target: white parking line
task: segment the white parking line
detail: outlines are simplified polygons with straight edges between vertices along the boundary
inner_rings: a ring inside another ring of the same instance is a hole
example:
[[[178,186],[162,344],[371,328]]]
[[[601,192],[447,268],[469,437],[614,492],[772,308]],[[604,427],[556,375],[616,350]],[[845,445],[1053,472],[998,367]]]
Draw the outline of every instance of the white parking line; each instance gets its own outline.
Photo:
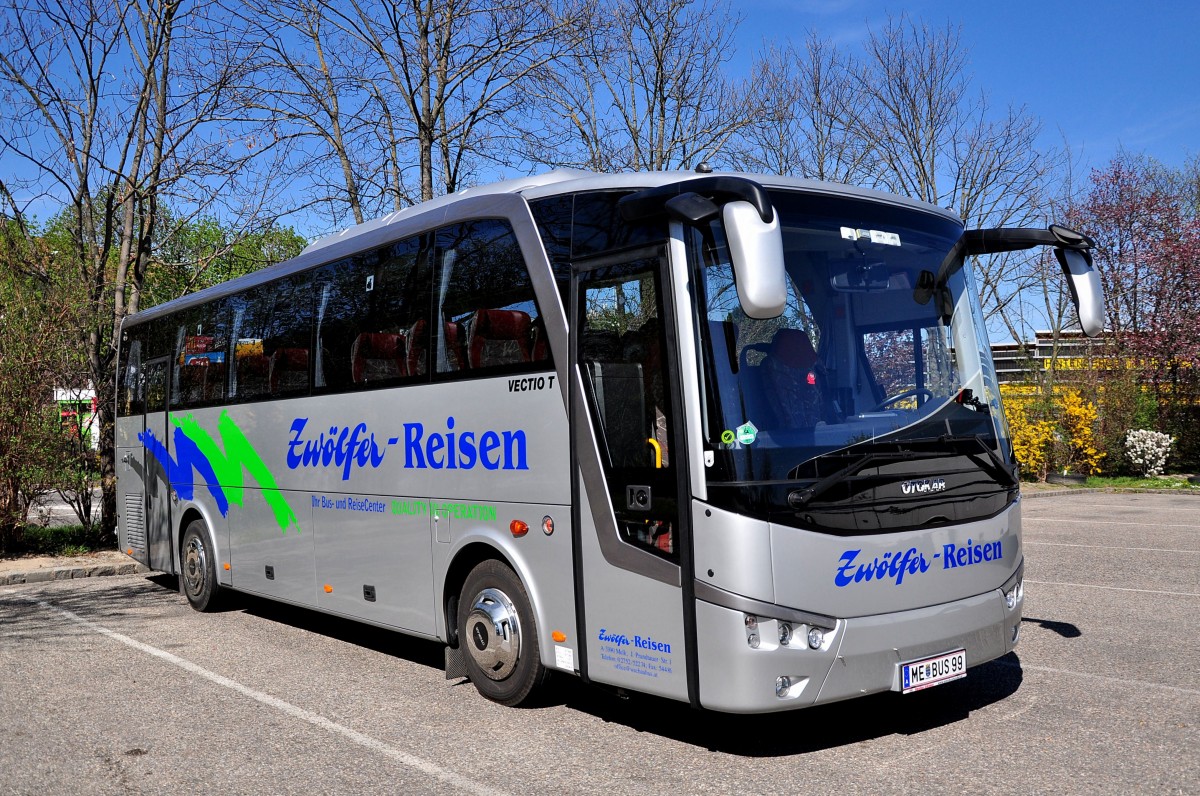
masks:
[[[1139,527],[1200,529],[1200,525],[1194,524],[1167,524],[1150,521],[1146,522],[1128,522],[1098,519],[1071,519],[1055,517],[1033,517],[1023,514],[1022,521],[1037,521],[1057,523],[1072,523],[1107,524]]]
[[[1200,550],[1133,547],[1109,545],[1094,545],[1067,543],[1063,543],[1036,541],[1026,539],[1023,543],[1026,545],[1038,545],[1095,549],[1103,549],[1129,551],[1144,552],[1157,552],[1191,554],[1200,554]]]
[[[1177,592],[1173,591],[1141,589],[1093,584],[1089,584],[1065,582],[1053,582],[1025,579],[1025,584],[1031,584],[1076,587],[1089,588],[1151,594],[1192,597],[1200,597],[1200,593]]]
[[[344,738],[354,743],[377,752],[404,766],[441,781],[460,790],[480,796],[504,796],[503,792],[493,787],[482,785],[446,770],[431,762],[402,750],[266,693],[258,691],[173,654],[136,640],[52,604],[10,592],[0,592],[5,596],[15,596],[56,613],[95,632],[250,698],[258,702]]]
[[[1200,696],[1200,690],[1193,689],[1126,678],[1092,674],[1053,667],[1033,665],[1023,662],[1015,663],[1002,660],[993,662],[999,665],[1025,671],[1037,671],[1103,681],[1117,684],[1124,688],[1130,685],[1136,685],[1196,696]]]

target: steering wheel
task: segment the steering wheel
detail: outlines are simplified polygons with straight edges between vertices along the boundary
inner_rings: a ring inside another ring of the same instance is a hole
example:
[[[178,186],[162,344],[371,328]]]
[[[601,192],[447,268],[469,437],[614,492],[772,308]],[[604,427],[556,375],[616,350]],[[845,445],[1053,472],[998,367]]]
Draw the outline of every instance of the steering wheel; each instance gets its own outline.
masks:
[[[922,395],[928,400],[934,397],[931,390],[922,387],[910,389],[887,398],[870,410],[872,412],[880,411],[890,405],[907,398]]]

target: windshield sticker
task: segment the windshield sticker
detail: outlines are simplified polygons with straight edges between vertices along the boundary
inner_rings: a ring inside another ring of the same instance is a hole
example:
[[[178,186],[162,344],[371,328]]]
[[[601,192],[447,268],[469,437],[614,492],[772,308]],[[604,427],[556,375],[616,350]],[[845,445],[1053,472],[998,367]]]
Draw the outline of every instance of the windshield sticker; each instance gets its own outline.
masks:
[[[888,552],[867,562],[857,562],[862,549],[847,550],[842,553],[834,579],[835,583],[839,588],[865,581],[890,579],[896,587],[902,584],[906,576],[919,576],[930,570],[931,562],[915,546],[905,550]],[[1003,559],[1002,540],[984,543],[976,543],[969,538],[965,545],[960,546],[952,543],[943,544],[941,551],[932,553],[932,559],[942,561],[941,570],[960,568]]]
[[[758,433],[758,429],[754,426],[752,422],[747,421],[746,423],[736,429],[736,437],[738,442],[744,445],[749,445],[754,443]]]
[[[722,433],[721,438],[721,442],[726,445],[733,445],[736,440],[736,436],[733,430],[726,429]]]
[[[874,230],[859,229],[841,226],[840,230],[842,239],[854,241],[861,240],[868,240],[873,244],[901,247],[901,238],[897,233]]]

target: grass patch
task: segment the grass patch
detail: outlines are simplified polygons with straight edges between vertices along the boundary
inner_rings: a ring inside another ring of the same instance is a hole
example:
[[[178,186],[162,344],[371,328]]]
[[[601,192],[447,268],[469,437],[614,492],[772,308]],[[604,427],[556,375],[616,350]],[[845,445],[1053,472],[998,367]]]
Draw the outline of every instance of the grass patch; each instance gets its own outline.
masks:
[[[1092,476],[1087,479],[1085,486],[1092,488],[1164,489],[1187,491],[1200,491],[1200,485],[1191,484],[1186,476],[1172,476],[1168,475],[1159,477],[1134,477],[1130,476],[1118,477]]]
[[[19,555],[36,555],[75,556],[106,549],[115,549],[115,538],[108,534],[108,541],[104,542],[98,530],[87,531],[80,525],[70,525],[47,527],[33,525],[23,528],[23,539],[8,553]]]

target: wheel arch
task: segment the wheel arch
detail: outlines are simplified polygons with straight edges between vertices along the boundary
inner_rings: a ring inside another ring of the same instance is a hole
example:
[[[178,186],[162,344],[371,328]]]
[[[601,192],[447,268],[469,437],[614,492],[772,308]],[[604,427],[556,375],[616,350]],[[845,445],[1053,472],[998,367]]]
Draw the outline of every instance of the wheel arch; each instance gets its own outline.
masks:
[[[472,541],[456,552],[447,570],[443,584],[440,605],[446,629],[446,641],[453,649],[458,647],[457,607],[459,595],[470,572],[479,564],[488,559],[494,559],[503,563],[511,569],[525,586],[528,594],[530,590],[528,580],[522,575],[521,568],[517,566],[509,555],[500,548],[483,541]],[[531,607],[536,616],[536,606]]]

